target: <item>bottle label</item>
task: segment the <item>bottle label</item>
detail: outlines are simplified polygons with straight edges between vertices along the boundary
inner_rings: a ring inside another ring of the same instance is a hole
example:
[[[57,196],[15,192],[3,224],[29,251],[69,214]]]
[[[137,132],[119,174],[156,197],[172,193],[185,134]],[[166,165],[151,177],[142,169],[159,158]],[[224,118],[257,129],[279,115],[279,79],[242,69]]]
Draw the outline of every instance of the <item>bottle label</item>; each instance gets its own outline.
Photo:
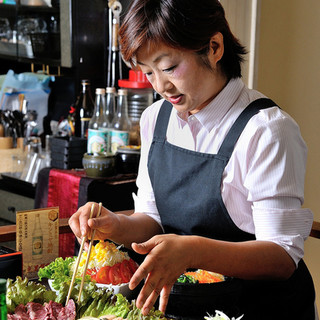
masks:
[[[88,135],[87,152],[90,153],[100,153],[107,152],[106,143],[108,134],[106,131],[90,129],[88,131]]]
[[[116,153],[119,146],[125,146],[129,144],[129,132],[127,131],[111,130],[110,135],[111,133],[111,153],[114,154]]]
[[[33,236],[32,243],[32,255],[34,256],[38,256],[38,257],[42,255],[43,249],[43,237],[41,236]]]
[[[98,130],[104,133],[105,137],[104,135],[105,143],[105,152],[110,153],[111,153],[111,135],[110,128],[101,127],[100,126]]]

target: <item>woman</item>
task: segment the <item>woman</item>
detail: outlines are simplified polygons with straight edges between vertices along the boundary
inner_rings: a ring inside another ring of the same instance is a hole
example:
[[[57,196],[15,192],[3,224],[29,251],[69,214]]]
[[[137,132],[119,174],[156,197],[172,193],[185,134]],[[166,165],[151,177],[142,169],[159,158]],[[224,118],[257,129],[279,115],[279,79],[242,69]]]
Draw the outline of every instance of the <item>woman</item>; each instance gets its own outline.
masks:
[[[311,277],[303,261],[304,242],[310,231],[313,218],[310,210],[302,209],[306,155],[306,147],[297,125],[292,118],[259,92],[247,88],[241,80],[241,63],[245,50],[231,33],[221,5],[218,0],[134,0],[120,30],[120,42],[124,59],[144,72],[156,91],[164,98],[146,109],[141,118],[141,158],[137,182],[138,192],[135,198],[135,212],[132,216],[116,215],[104,207],[100,218],[88,220],[91,203],[80,208],[70,219],[70,226],[77,237],[81,238],[92,229],[96,229],[96,239],[110,239],[147,256],[129,283],[132,290],[145,278],[145,283],[135,303],[146,315],[159,296],[159,309],[165,312],[171,288],[178,277],[188,268],[200,268],[243,279],[243,306],[246,319],[315,319],[314,303],[315,295]]]

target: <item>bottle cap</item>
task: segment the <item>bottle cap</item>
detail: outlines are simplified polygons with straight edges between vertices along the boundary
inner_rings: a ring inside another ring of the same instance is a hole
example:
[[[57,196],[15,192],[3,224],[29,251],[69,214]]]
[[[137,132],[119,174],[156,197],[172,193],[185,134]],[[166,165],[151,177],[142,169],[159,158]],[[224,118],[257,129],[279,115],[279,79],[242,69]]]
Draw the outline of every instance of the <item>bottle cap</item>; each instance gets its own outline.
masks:
[[[130,88],[137,88],[141,89],[148,88],[152,88],[152,86],[148,80],[145,75],[142,71],[139,71],[129,70],[129,79],[119,79],[118,82],[119,87]]]
[[[0,278],[0,293],[5,293],[6,291],[6,286],[7,280],[2,278]]]
[[[97,93],[95,94],[103,94],[104,95],[106,91],[104,88],[96,88],[95,92]]]
[[[106,93],[116,93],[116,88],[114,87],[106,87]]]
[[[128,90],[126,89],[119,89],[118,91],[118,95],[127,95],[128,94]]]

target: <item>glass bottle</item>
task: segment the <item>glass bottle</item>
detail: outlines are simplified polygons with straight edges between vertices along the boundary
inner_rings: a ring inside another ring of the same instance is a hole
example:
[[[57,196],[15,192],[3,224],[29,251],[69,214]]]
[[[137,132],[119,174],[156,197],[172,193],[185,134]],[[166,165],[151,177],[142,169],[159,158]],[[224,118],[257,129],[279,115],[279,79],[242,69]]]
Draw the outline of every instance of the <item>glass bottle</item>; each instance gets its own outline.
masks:
[[[109,122],[109,126],[111,126],[112,121],[115,114],[116,108],[116,88],[114,87],[107,87],[106,90],[106,104],[105,113]]]
[[[75,136],[85,138],[87,138],[88,132],[88,128],[89,122],[93,114],[94,108],[94,101],[92,97],[91,90],[91,85],[89,80],[86,79],[81,81],[82,89],[78,98],[76,102],[76,111],[75,132]]]
[[[127,96],[128,92],[127,89],[118,89],[118,104],[117,111],[112,121],[110,134],[111,138],[111,153],[114,154],[116,153],[119,146],[124,146],[129,145],[129,137],[131,129],[131,122],[128,115],[128,105]]]
[[[7,314],[6,297],[6,284],[7,280],[2,278],[0,280],[0,320],[7,320]]]
[[[111,137],[110,130],[112,121],[115,113],[116,103],[116,88],[114,87],[106,87],[105,105],[104,106],[103,112],[105,116],[105,122],[103,122],[99,128],[99,130],[103,131],[105,134],[106,151],[107,153],[111,153]]]
[[[106,137],[107,132],[102,128],[108,128],[108,121],[104,112],[105,108],[105,88],[96,88],[95,103],[94,113],[89,123],[87,149],[87,153],[99,153],[106,152]]]
[[[41,226],[40,218],[40,214],[38,213],[37,212],[34,228],[32,234],[32,255],[33,259],[39,259],[42,257],[43,251],[43,234]]]

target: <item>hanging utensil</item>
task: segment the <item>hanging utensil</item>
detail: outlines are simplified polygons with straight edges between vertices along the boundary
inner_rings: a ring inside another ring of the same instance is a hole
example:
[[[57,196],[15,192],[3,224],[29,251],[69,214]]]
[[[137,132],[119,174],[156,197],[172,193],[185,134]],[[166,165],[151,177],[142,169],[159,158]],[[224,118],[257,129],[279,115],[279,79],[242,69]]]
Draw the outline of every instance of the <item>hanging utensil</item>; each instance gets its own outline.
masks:
[[[108,52],[108,56],[107,73],[107,87],[110,87],[111,85],[111,71],[112,45],[112,5],[115,0],[110,0],[108,4],[109,7],[108,12],[108,29],[109,35]]]
[[[119,51],[118,38],[118,34],[120,22],[120,14],[122,10],[122,6],[120,2],[119,1],[115,1],[111,7],[113,15],[112,24],[112,46],[111,48],[112,52],[111,73],[111,86],[114,87],[116,86],[116,66],[117,54]]]

